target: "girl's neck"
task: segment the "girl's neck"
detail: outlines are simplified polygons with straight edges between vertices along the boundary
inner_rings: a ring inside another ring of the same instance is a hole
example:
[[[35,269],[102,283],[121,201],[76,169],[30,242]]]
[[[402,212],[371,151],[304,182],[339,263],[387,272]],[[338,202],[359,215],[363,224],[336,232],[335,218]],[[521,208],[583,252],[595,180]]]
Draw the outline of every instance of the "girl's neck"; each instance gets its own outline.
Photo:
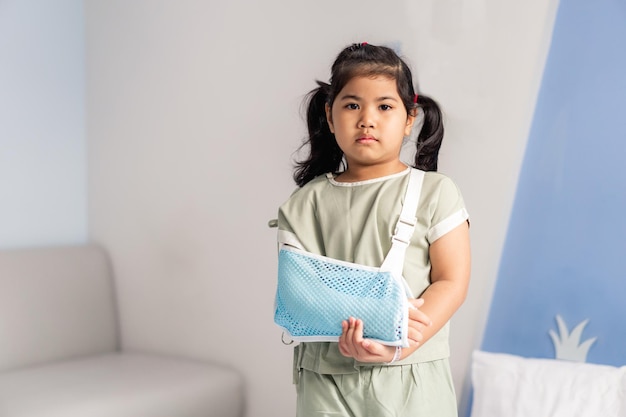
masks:
[[[340,182],[359,182],[387,176],[399,173],[407,169],[407,165],[397,160],[397,164],[377,166],[363,166],[349,167],[335,178],[335,181]]]

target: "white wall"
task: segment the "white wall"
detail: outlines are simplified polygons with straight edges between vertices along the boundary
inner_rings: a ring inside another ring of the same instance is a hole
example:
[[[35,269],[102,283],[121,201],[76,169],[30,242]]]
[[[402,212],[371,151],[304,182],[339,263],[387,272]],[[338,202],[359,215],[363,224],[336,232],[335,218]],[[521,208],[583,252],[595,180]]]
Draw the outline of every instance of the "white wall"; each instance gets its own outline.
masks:
[[[54,2],[31,0],[2,0],[0,4],[0,248],[80,243],[85,241],[87,236],[86,183],[84,117],[84,52],[83,9],[81,0],[58,0]]]
[[[422,91],[440,100],[447,115],[447,133],[439,167],[460,184],[472,217],[473,280],[468,300],[454,320],[452,341],[454,378],[464,402],[470,351],[479,344],[506,229],[515,186],[549,41],[557,1],[501,2],[488,1],[409,0],[392,3],[375,0],[296,2],[264,1],[203,2],[199,1],[86,1],[88,182],[90,238],[105,244],[112,251],[121,305],[123,345],[127,348],[181,354],[218,361],[241,369],[247,378],[249,416],[292,416],[296,400],[291,382],[291,349],[280,344],[280,333],[271,321],[275,278],[275,232],[265,226],[292,190],[290,158],[305,130],[298,110],[303,95],[314,86],[314,78],[327,80],[329,66],[341,47],[353,42],[400,44],[419,77]]]

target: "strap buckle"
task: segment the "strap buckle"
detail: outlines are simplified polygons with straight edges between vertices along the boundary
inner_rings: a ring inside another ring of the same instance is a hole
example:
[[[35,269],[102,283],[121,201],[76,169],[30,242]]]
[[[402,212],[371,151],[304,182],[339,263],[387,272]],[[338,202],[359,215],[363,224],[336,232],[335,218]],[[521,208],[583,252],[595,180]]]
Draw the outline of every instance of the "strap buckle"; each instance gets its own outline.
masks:
[[[409,244],[414,231],[415,226],[417,223],[417,217],[411,218],[400,218],[397,224],[392,237],[392,242],[396,241],[407,245]]]

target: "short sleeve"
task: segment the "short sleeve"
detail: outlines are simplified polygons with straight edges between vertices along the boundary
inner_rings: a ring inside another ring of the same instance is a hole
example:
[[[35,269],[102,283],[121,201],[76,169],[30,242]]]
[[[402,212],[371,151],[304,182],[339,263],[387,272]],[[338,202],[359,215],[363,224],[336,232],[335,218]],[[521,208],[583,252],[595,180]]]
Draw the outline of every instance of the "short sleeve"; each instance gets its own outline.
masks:
[[[458,187],[450,178],[440,175],[439,179],[435,184],[432,194],[432,199],[430,203],[431,220],[431,226],[428,231],[427,238],[431,244],[470,218],[466,208],[462,195]]]
[[[295,190],[286,202],[279,207],[278,216],[278,239],[279,243],[286,243],[293,246],[302,248],[312,253],[324,254],[324,249],[323,240],[320,234],[317,216],[316,197],[317,190],[313,187],[321,181],[313,180],[303,187]]]

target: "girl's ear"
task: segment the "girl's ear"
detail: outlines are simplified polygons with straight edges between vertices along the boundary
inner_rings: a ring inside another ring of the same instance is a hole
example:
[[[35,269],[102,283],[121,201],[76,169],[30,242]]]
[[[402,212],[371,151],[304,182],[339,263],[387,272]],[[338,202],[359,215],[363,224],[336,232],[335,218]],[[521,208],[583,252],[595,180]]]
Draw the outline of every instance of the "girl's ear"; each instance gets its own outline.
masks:
[[[418,109],[417,108],[410,110],[407,116],[407,118],[404,135],[409,136],[410,134],[416,118]]]
[[[329,104],[327,102],[325,105],[325,110],[327,122],[329,126],[331,133],[335,134],[334,130],[334,126],[332,120],[332,110]]]

